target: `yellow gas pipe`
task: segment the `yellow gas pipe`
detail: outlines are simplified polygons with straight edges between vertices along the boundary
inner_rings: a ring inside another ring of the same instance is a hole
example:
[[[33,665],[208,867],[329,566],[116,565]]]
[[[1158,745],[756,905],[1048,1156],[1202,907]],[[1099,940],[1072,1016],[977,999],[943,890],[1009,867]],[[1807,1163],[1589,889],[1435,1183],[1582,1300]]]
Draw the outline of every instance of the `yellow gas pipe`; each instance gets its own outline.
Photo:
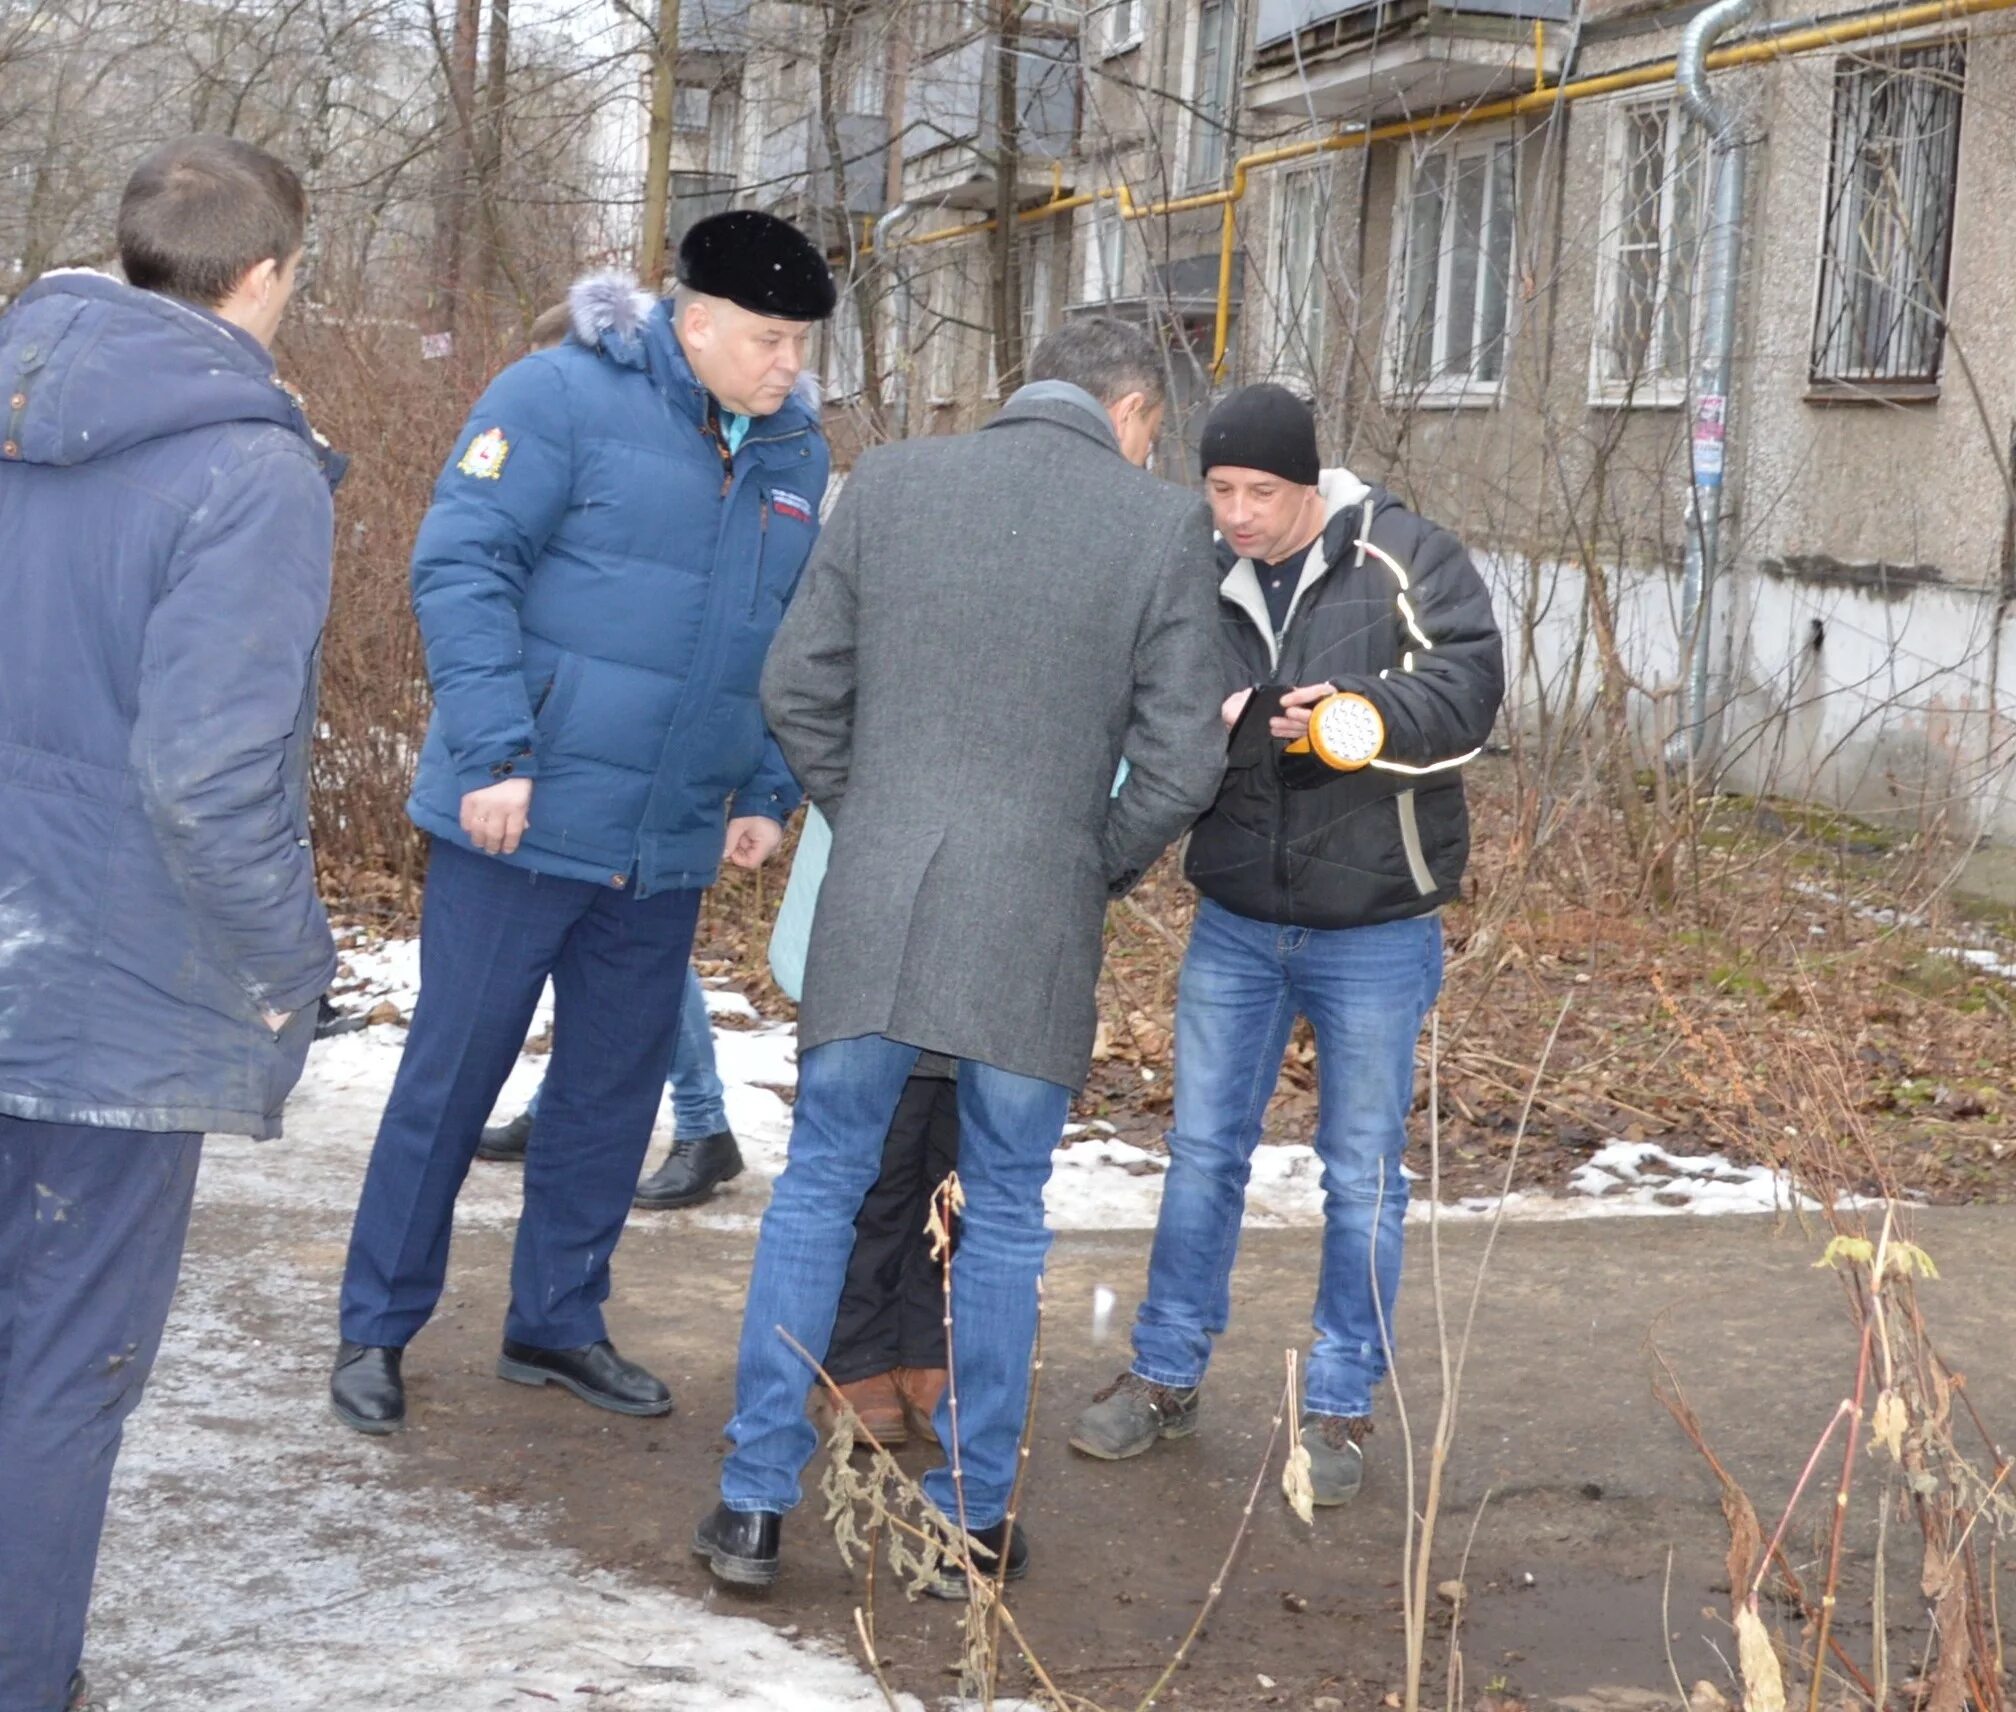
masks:
[[[1673,59],[1548,86],[1543,84],[1544,26],[1535,21],[1536,88],[1527,94],[1348,131],[1242,156],[1234,164],[1231,184],[1223,189],[1139,206],[1125,184],[1061,197],[1062,162],[1054,163],[1051,199],[1017,215],[1018,224],[1046,219],[1111,198],[1124,221],[1218,207],[1224,210],[1211,372],[1214,379],[1221,373],[1228,347],[1231,285],[1236,244],[1236,207],[1247,194],[1249,172],[1324,154],[1529,115],[1567,103],[1675,81],[1678,63]],[[1922,0],[1918,3],[1831,23],[1801,27],[1713,51],[1704,60],[1709,70],[1756,64],[2011,8],[2016,0]],[[996,223],[992,218],[934,230],[904,241],[920,245],[954,240],[992,230]]]

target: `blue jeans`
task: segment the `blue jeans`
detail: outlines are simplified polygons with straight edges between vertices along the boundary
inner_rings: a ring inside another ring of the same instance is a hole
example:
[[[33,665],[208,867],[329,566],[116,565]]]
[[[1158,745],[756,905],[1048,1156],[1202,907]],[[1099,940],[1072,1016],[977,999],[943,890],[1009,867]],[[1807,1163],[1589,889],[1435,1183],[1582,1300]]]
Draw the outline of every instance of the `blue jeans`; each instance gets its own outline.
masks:
[[[1317,1151],[1323,1172],[1325,1228],[1304,1407],[1319,1414],[1369,1415],[1374,1389],[1386,1372],[1408,1194],[1401,1168],[1419,1032],[1442,984],[1442,930],[1436,915],[1340,931],[1287,927],[1239,916],[1205,900],[1200,906],[1180,979],[1176,1017],[1175,1120],[1145,1299],[1134,1326],[1135,1374],[1153,1383],[1186,1389],[1202,1382],[1215,1338],[1229,1323],[1229,1291],[1251,1162],[1295,1018],[1307,1016],[1315,1033],[1319,1084]]]
[[[58,1712],[81,1654],[107,1497],[125,1421],[140,1399],[157,1355],[179,1272],[201,1152],[201,1136],[58,1125],[0,1116],[0,1518],[0,1707],[7,1712]]]
[[[787,1161],[764,1218],[748,1290],[738,1360],[736,1408],[720,1485],[724,1501],[733,1511],[787,1511],[800,1499],[800,1477],[818,1442],[804,1409],[811,1373],[778,1332],[786,1331],[817,1360],[826,1355],[855,1237],[854,1220],[882,1165],[885,1138],[919,1051],[878,1035],[821,1044],[803,1054]],[[1015,1477],[1037,1320],[1037,1286],[1050,1244],[1042,1197],[1071,1101],[1068,1088],[971,1061],[959,1066],[960,1179],[966,1199],[952,1272],[953,1346],[965,1520],[973,1528],[991,1526],[1003,1517]],[[947,1516],[959,1519],[961,1503],[947,1467],[926,1475],[925,1491]],[[941,1443],[952,1444],[949,1393],[935,1419]]]
[[[689,963],[679,1016],[679,1025],[666,1080],[672,1092],[676,1140],[698,1140],[728,1129],[723,1086],[717,1073],[711,1024],[698,974]],[[527,1115],[535,1118],[545,1086],[543,1082],[527,1106]]]
[[[611,886],[537,874],[437,840],[432,847],[421,924],[421,990],[362,1188],[341,1294],[341,1335],[360,1344],[403,1347],[431,1317],[445,1278],[455,1200],[499,1092],[520,1054],[533,1011],[550,975],[555,989],[554,1043],[543,1112],[528,1149],[505,1337],[544,1348],[573,1348],[603,1339],[610,1259],[623,1229],[660,1100],[661,1067],[671,1054],[701,892],[677,889],[644,897]]]

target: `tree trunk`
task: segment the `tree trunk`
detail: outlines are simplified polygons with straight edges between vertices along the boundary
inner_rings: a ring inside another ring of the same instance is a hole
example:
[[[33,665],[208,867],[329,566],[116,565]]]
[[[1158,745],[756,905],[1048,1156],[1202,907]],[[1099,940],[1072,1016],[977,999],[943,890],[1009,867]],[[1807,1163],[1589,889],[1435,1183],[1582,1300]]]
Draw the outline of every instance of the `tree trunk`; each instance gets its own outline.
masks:
[[[1017,191],[1020,175],[1019,71],[1019,28],[1021,0],[999,0],[994,105],[996,201],[992,251],[992,283],[995,369],[1000,391],[1004,396],[1020,385],[1023,366],[1021,260]]]
[[[882,322],[884,305],[893,291],[900,288],[893,256],[875,255],[868,269],[857,274],[856,306],[863,351],[863,399],[876,438],[886,438],[890,428],[885,408]],[[910,32],[899,10],[888,31],[884,94],[886,147],[884,210],[897,208],[904,196],[904,130],[911,48]]]
[[[466,233],[472,160],[476,72],[481,0],[455,0],[453,35],[447,58],[447,96],[444,135],[436,193],[433,329],[454,334],[462,320]]]
[[[483,265],[479,284],[486,296],[493,298],[508,286],[519,300],[517,306],[521,316],[537,310],[525,303],[505,238],[500,203],[509,92],[510,40],[510,0],[490,0],[486,71],[477,177],[483,220]]]
[[[647,290],[658,291],[665,277],[670,211],[670,165],[676,98],[676,70],[680,12],[679,0],[660,0],[652,60],[642,226],[637,262],[639,278]]]

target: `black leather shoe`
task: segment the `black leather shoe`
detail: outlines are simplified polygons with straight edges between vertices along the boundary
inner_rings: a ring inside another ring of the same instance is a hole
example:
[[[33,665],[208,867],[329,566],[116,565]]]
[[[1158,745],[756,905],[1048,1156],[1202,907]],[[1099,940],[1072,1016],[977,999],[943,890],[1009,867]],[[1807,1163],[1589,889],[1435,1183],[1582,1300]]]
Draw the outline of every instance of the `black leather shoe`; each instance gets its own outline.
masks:
[[[313,1038],[318,1041],[364,1031],[370,1024],[369,1014],[347,1013],[335,1006],[325,993],[318,1001],[317,1017]]]
[[[405,1396],[401,1372],[402,1348],[367,1345],[341,1341],[330,1383],[331,1406],[340,1421],[362,1434],[381,1436],[401,1429],[405,1418]]]
[[[546,1349],[506,1339],[497,1366],[498,1377],[532,1387],[556,1383],[588,1403],[610,1411],[633,1416],[661,1416],[671,1412],[674,1404],[668,1388],[644,1368],[618,1355],[609,1339],[567,1350]]]
[[[678,1140],[657,1171],[644,1178],[636,1188],[634,1203],[637,1207],[654,1210],[677,1209],[706,1201],[718,1187],[739,1175],[745,1166],[735,1137],[728,1129],[697,1140]]]
[[[991,1579],[999,1572],[1000,1552],[1007,1525],[1005,1520],[990,1527],[976,1530],[969,1535],[978,1548],[971,1553],[976,1567],[983,1577]],[[968,1599],[968,1581],[964,1568],[947,1559],[937,1579],[922,1589],[927,1595],[941,1600],[960,1601]],[[1009,1545],[1005,1580],[1012,1582],[1022,1579],[1028,1572],[1029,1554],[1026,1528],[1018,1522]]]
[[[528,1109],[505,1124],[484,1129],[476,1151],[477,1159],[493,1162],[524,1162],[534,1121],[534,1114]]]
[[[735,1512],[722,1503],[697,1527],[692,1544],[693,1554],[707,1559],[712,1575],[720,1582],[743,1587],[768,1587],[778,1578],[782,1516],[775,1512]]]

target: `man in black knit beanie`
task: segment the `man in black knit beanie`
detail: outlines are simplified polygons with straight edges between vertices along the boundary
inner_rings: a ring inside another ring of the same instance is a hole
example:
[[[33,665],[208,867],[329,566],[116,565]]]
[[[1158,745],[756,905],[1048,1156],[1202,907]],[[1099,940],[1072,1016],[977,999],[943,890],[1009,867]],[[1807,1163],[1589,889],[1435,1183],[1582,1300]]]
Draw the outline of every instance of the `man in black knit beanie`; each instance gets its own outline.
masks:
[[[1120,1460],[1194,1431],[1211,1343],[1229,1322],[1229,1283],[1253,1152],[1295,1019],[1307,1017],[1317,1040],[1320,1103],[1315,1147],[1323,1168],[1325,1235],[1300,1433],[1316,1504],[1341,1505],[1358,1492],[1375,1391],[1387,1368],[1408,1190],[1402,1171],[1417,1036],[1441,985],[1441,907],[1456,895],[1469,848],[1461,769],[1488,737],[1503,693],[1502,647],[1488,592],[1458,540],[1343,468],[1321,469],[1311,408],[1280,386],[1252,385],[1214,409],[1202,432],[1202,474],[1219,536],[1223,719],[1234,730],[1223,787],[1190,839],[1185,873],[1202,895],[1178,990],[1174,1124],[1147,1290],[1133,1329],[1134,1363],[1081,1414],[1070,1442],[1091,1456]]]

